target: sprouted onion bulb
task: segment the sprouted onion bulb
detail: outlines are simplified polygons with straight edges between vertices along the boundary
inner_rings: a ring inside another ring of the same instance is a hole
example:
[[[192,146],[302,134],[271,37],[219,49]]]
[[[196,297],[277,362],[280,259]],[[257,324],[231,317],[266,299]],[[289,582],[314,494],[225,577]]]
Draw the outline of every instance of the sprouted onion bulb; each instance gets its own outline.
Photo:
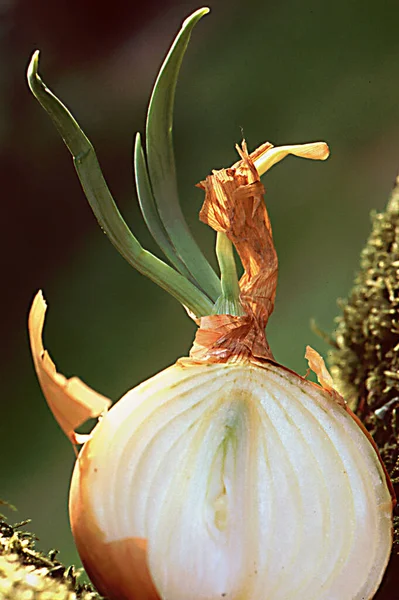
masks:
[[[174,168],[170,137],[174,88],[179,67],[193,26],[206,11],[202,9],[187,20],[166,59],[154,89],[147,122],[147,152],[145,156],[138,136],[135,153],[136,181],[141,207],[149,228],[173,266],[169,266],[142,249],[120,215],[101,174],[92,146],[68,111],[42,83],[37,73],[37,53],[28,71],[31,89],[52,117],[72,153],[87,196],[100,223],[123,255],[139,269],[179,299],[199,326],[189,358],[185,358],[128,392],[115,406],[74,377],[68,380],[59,374],[41,342],[46,305],[40,292],[35,298],[29,322],[33,358],[43,392],[59,424],[75,446],[81,445],[71,483],[70,514],[73,534],[85,568],[100,593],[113,600],[217,600],[361,600],[373,598],[381,580],[392,548],[392,488],[373,442],[337,392],[321,357],[309,347],[306,354],[310,367],[318,374],[319,386],[276,363],[265,337],[265,327],[274,305],[278,264],[259,176],[288,154],[323,160],[329,155],[324,142],[275,148],[268,142],[249,155],[244,141],[238,149],[239,161],[230,168],[214,172],[199,184],[206,192],[200,218],[217,232],[216,248],[221,278],[217,277],[202,255],[188,231],[174,196]],[[74,432],[90,416],[100,417],[91,434],[84,436]],[[233,245],[245,272],[238,282]]]

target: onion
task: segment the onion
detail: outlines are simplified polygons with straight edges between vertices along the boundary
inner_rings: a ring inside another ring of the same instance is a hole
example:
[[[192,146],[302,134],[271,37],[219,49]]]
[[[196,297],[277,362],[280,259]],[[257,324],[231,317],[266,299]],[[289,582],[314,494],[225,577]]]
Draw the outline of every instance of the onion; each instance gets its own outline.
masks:
[[[127,393],[109,412],[108,401],[75,378],[67,380],[57,372],[41,341],[45,304],[39,293],[30,312],[30,329],[38,374],[46,397],[57,402],[62,412],[56,415],[65,432],[71,428],[62,415],[63,411],[84,421],[96,410],[104,413],[88,438],[70,436],[74,444],[85,442],[75,464],[70,493],[71,527],[85,568],[100,592],[111,599],[216,599],[220,597],[254,600],[306,599],[371,599],[377,589],[389,558],[392,541],[392,491],[376,449],[339,395],[329,387],[328,373],[321,358],[309,347],[306,355],[326,389],[318,386],[270,360],[231,359],[223,363],[201,363],[185,358]],[[82,416],[77,408],[88,411],[92,411]]]
[[[153,587],[132,589],[132,580],[125,577],[134,570],[141,540],[146,540],[149,570],[160,597],[174,600],[232,598],[279,600],[285,598],[361,599],[373,597],[384,571],[391,548],[392,503],[384,472],[375,450],[351,416],[327,393],[287,370],[274,364],[229,363],[222,365],[184,367],[176,364],[126,394],[96,427],[80,455],[73,474],[70,505],[73,532],[85,566],[100,590],[113,598],[154,598]],[[98,571],[113,574],[111,588],[96,579]],[[102,549],[95,561],[91,550],[100,543]],[[117,549],[126,544],[124,558]],[[90,531],[84,526],[82,522],[90,523]]]
[[[37,53],[31,62],[29,81],[33,92],[51,115],[74,156],[80,179],[99,222],[126,259],[180,300],[199,326],[190,355],[132,390],[109,410],[110,401],[75,378],[68,380],[58,373],[41,340],[46,306],[40,292],[34,300],[29,319],[31,346],[37,374],[50,408],[74,446],[82,445],[73,472],[70,497],[71,526],[83,564],[97,589],[111,600],[266,600],[363,600],[372,598],[381,581],[391,551],[394,492],[373,441],[339,395],[321,357],[308,346],[306,356],[321,385],[313,383],[276,363],[265,336],[265,328],[274,306],[277,278],[277,258],[259,176],[288,154],[323,161],[329,154],[328,146],[321,142],[275,148],[268,142],[249,155],[245,141],[237,149],[240,158],[232,167],[214,172],[198,185],[206,192],[200,218],[217,232],[216,252],[220,268],[220,280],[197,250],[177,209],[164,204],[173,201],[173,186],[166,175],[170,195],[163,197],[162,179],[167,172],[171,126],[161,107],[171,107],[178,70],[192,27],[204,12],[199,11],[186,21],[162,69],[151,100],[147,129],[148,170],[139,139],[136,145],[136,178],[141,207],[148,226],[175,268],[164,264],[142,248],[121,217],[105,183],[89,141],[61,102],[46,88],[37,75]],[[80,424],[92,416],[100,419],[87,437],[75,433]],[[238,282],[233,245],[245,272]],[[163,138],[158,127],[164,117],[167,126]],[[182,239],[188,255],[177,249]]]

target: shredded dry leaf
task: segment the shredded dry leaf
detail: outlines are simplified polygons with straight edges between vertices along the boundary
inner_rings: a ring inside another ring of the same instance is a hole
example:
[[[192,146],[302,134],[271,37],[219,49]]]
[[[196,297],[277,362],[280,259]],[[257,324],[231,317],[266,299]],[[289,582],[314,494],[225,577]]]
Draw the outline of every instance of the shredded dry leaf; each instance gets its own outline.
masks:
[[[321,386],[328,391],[334,389],[332,377],[327,368],[324,360],[318,352],[308,345],[306,348],[305,358],[308,362],[310,368],[316,375]]]
[[[97,417],[109,408],[111,401],[107,398],[96,392],[76,377],[68,379],[57,371],[55,366],[48,353],[43,347],[42,336],[47,305],[40,290],[35,297],[29,315],[29,330],[31,349],[35,368],[43,393],[50,408],[61,428],[73,444],[80,444],[87,440],[87,436],[76,434],[75,430],[90,418]]]
[[[307,359],[310,369],[315,373],[322,388],[329,392],[336,402],[347,409],[347,404],[344,399],[334,388],[333,379],[326,366],[323,358],[318,352],[309,346],[306,347],[305,359]]]
[[[265,149],[261,145],[262,152],[260,152],[256,155],[252,153],[252,157],[255,165],[259,173],[262,174],[268,170],[274,165],[284,159],[286,156],[291,155],[313,160],[326,160],[330,153],[328,145],[324,142],[313,142],[311,143],[273,147],[270,143],[270,147]]]
[[[329,154],[329,147],[323,142],[315,142],[307,144],[275,147],[267,141],[249,155],[245,139],[240,147],[235,146],[241,159],[229,169],[216,170],[197,186],[205,190],[205,200],[200,213],[200,219],[216,231],[224,233],[236,248],[245,272],[239,282],[240,294],[240,302],[245,312],[245,316],[213,315],[201,318],[195,341],[190,353],[190,358],[196,361],[219,362],[237,358],[274,359],[265,335],[265,328],[274,307],[278,272],[278,260],[273,240],[271,226],[264,200],[265,191],[259,176],[289,154],[314,160],[325,160]],[[328,377],[324,377],[324,382],[328,382]]]
[[[236,147],[241,159],[232,168],[215,171],[198,185],[205,190],[205,200],[200,215],[200,219],[217,231],[224,232],[236,248],[244,269],[244,273],[240,281],[240,299],[246,313],[264,327],[273,310],[277,283],[278,265],[277,256],[272,237],[272,231],[264,200],[265,191],[253,162],[254,158],[271,146],[268,142],[259,148],[252,155],[248,155],[245,141],[243,141],[242,148]]]
[[[244,268],[244,273],[239,283],[240,289],[240,300],[246,314],[241,317],[226,315],[214,315],[201,318],[201,324],[190,356],[198,360],[227,360],[235,356],[241,357],[252,356],[259,358],[273,358],[265,336],[264,330],[269,317],[273,310],[277,283],[278,265],[277,256],[272,237],[271,227],[264,200],[265,191],[254,164],[254,159],[272,147],[268,142],[249,155],[244,140],[241,147],[236,147],[241,160],[230,168],[215,171],[197,186],[205,190],[205,199],[199,218],[216,231],[225,233],[236,249]]]

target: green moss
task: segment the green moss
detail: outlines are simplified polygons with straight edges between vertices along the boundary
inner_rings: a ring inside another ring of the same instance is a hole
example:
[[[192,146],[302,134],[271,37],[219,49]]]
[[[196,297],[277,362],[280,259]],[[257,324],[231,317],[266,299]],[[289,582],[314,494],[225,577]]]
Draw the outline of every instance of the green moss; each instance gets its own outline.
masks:
[[[77,578],[78,574],[73,567],[67,568],[54,558],[57,552],[53,551],[46,555],[41,553],[35,549],[35,539],[33,535],[20,528],[27,523],[12,526],[0,517],[0,600],[100,600],[100,596],[92,590],[90,586],[78,583]]]

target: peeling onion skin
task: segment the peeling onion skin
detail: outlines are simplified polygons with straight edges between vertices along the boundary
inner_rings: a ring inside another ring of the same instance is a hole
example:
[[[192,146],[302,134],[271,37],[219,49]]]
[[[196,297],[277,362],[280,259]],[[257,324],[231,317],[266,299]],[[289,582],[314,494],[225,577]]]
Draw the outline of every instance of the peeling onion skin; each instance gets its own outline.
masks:
[[[102,596],[112,599],[125,600],[131,599],[160,600],[149,572],[147,562],[147,541],[139,538],[126,538],[108,543],[104,534],[98,526],[95,518],[90,507],[93,500],[89,495],[90,478],[85,476],[88,472],[86,462],[90,460],[89,442],[76,460],[70,492],[70,519],[76,545],[84,567],[90,579]]]
[[[214,600],[222,598],[233,600],[371,600],[379,586],[389,558],[392,542],[392,499],[385,474],[376,450],[350,414],[326,391],[272,362],[262,364],[236,361],[224,364],[185,365],[177,363],[129,392],[99,421],[79,455],[71,481],[70,510],[72,529],[82,561],[97,589],[111,600]]]

